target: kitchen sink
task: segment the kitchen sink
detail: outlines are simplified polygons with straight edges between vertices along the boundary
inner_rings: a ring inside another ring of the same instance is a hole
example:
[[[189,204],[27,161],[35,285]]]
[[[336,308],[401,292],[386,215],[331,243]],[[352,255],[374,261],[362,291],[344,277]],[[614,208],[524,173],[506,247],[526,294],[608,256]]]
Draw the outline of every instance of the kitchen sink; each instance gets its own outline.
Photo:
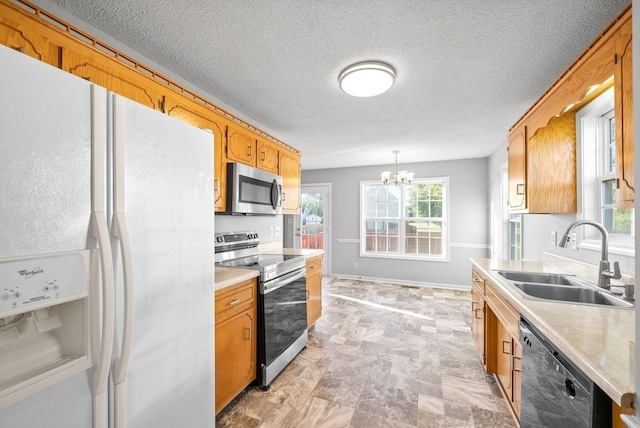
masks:
[[[514,282],[513,285],[524,294],[539,299],[585,304],[630,308],[634,306],[632,303],[619,298],[604,290],[600,290],[593,287],[576,285],[566,286],[561,286],[533,283]]]
[[[530,272],[508,271],[495,271],[504,278],[511,281],[526,282],[547,284],[568,285],[573,285],[575,282],[571,275],[567,275],[550,273]]]
[[[504,278],[509,285],[525,299],[540,300],[621,308],[634,308],[633,303],[616,296],[608,291],[598,287],[587,280],[572,275],[552,273],[497,270],[493,272]]]

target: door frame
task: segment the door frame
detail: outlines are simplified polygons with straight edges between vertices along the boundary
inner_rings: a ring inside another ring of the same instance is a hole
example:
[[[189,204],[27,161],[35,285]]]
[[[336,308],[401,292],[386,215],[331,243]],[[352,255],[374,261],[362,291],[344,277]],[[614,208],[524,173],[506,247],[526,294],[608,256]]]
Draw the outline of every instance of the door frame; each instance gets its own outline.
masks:
[[[322,272],[323,276],[329,276],[331,273],[331,205],[331,183],[310,183],[301,185],[301,202],[302,200],[302,193],[325,193],[324,201],[323,234],[323,247],[324,253],[323,257]],[[298,224],[296,225],[301,231],[301,214],[297,219]]]

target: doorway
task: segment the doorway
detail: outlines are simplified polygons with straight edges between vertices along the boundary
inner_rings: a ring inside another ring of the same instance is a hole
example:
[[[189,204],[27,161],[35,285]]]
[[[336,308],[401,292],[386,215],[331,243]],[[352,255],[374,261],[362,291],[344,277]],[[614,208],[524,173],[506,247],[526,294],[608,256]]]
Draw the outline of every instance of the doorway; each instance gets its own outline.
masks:
[[[328,275],[330,271],[331,252],[330,225],[331,215],[330,217],[331,183],[316,184],[302,185],[301,194],[301,214],[298,219],[299,223],[295,229],[300,231],[301,244],[301,248],[318,249],[324,250],[323,264],[322,271],[323,275]]]

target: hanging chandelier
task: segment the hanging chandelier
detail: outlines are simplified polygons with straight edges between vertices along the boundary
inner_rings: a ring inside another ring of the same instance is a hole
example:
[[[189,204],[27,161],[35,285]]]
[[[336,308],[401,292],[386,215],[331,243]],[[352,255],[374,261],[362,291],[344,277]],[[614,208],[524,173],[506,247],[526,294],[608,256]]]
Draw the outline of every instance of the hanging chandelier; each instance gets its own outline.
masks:
[[[394,150],[393,152],[395,155],[395,174],[392,183],[396,185],[401,184],[410,184],[414,177],[414,172],[409,172],[405,170],[401,171],[398,171],[398,163],[397,159],[399,150]],[[385,185],[389,184],[391,177],[391,171],[382,171],[381,176],[382,181]]]

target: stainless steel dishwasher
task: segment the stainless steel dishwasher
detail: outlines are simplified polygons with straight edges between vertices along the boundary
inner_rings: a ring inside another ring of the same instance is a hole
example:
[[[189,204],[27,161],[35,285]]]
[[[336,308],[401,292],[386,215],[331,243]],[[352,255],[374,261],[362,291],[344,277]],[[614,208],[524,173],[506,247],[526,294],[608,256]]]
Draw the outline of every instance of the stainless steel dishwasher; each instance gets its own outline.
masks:
[[[596,427],[601,428],[612,427],[612,400],[561,352],[533,325],[522,316],[520,326],[520,340],[523,351],[521,381],[521,409],[520,420],[521,428],[534,427],[548,427],[575,428]]]

